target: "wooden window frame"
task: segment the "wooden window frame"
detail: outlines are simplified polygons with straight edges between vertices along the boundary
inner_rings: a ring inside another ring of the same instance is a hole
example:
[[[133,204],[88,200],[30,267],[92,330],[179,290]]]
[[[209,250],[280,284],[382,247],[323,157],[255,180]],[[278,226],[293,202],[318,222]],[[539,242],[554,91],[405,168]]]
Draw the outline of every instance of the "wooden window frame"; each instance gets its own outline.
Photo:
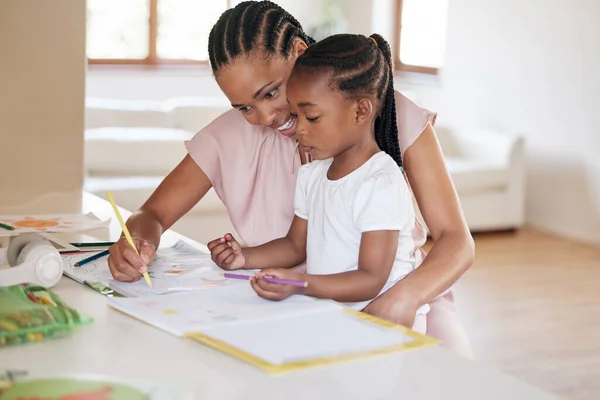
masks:
[[[149,66],[172,65],[208,65],[210,61],[206,60],[174,59],[162,59],[158,57],[157,50],[158,20],[158,0],[149,0],[149,41],[148,56],[144,59],[100,59],[88,58],[88,64],[93,65],[136,65]],[[226,9],[231,8],[232,0],[227,0]]]
[[[394,49],[392,53],[394,55],[395,69],[399,72],[409,72],[433,75],[437,75],[439,71],[438,68],[404,64],[400,58],[401,33],[402,27],[402,22],[403,0],[396,0],[395,5],[394,43],[393,42]]]

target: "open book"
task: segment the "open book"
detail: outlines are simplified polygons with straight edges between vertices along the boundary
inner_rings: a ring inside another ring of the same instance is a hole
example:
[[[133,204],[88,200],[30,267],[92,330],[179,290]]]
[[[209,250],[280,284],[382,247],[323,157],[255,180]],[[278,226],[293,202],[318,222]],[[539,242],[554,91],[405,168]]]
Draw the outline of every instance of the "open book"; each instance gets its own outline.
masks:
[[[437,341],[410,330],[346,308],[335,302],[297,295],[280,302],[267,301],[257,296],[246,281],[216,288],[208,291],[197,291],[160,296],[129,298],[108,298],[110,306],[140,320],[177,336],[191,338],[216,348],[271,373],[277,373],[310,366],[332,363],[364,356],[416,348],[437,343]]]

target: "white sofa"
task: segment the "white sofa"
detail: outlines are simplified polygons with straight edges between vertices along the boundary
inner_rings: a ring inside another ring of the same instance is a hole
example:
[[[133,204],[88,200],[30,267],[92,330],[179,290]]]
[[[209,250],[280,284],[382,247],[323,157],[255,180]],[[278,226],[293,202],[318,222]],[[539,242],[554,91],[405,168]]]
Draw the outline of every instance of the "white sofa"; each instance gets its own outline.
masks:
[[[180,98],[164,102],[130,101],[95,98],[86,98],[85,164],[86,172],[85,189],[104,198],[106,190],[111,190],[117,202],[126,209],[135,209],[143,203],[166,175],[179,163],[186,153],[184,141],[230,107],[224,99]],[[484,129],[452,131],[441,126],[435,126],[444,152],[447,165],[458,192],[470,229],[475,231],[517,228],[523,224],[524,193],[523,186],[523,140],[515,135],[507,135]],[[175,227],[181,232],[198,240],[207,241],[226,231],[233,231],[224,206],[212,189]]]

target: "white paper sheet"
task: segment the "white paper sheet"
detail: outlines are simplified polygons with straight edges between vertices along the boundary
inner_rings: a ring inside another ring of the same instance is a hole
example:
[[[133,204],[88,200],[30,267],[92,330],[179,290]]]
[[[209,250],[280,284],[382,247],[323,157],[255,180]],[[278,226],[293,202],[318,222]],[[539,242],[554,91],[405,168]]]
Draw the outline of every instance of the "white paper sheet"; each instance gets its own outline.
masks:
[[[387,329],[364,320],[340,310],[316,310],[313,312],[300,315],[281,315],[276,319],[269,319],[254,323],[245,324],[242,329],[235,329],[225,326],[216,326],[203,329],[202,333],[220,341],[242,350],[272,364],[278,365],[286,363],[361,353],[378,349],[382,349],[412,341],[412,338],[398,331]]]

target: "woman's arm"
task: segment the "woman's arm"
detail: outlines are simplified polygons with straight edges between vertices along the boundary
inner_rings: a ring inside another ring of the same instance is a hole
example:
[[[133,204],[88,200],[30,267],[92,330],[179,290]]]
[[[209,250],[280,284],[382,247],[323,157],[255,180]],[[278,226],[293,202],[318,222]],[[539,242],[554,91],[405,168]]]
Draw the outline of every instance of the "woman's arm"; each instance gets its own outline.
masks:
[[[189,154],[180,163],[161,183],[146,202],[128,219],[127,226],[133,236],[143,238],[158,246],[162,233],[169,228],[203,198],[212,186],[210,180]]]
[[[120,240],[110,248],[109,266],[113,276],[116,280],[127,281],[137,281],[141,276],[139,268],[145,265],[152,259],[155,250],[159,244],[162,233],[169,228],[198,202],[208,191],[212,185],[207,176],[188,154],[175,169],[167,176],[150,197],[139,209],[133,213],[126,223],[131,234],[135,239],[140,253],[139,257],[125,240]]]
[[[420,306],[431,301],[451,287],[472,264],[474,256],[474,243],[461,210],[456,191],[445,165],[443,155],[433,127],[429,123],[419,137],[406,151],[403,159],[406,172],[419,207],[433,239],[433,246],[422,264],[415,270],[368,306],[366,311],[384,318],[412,325],[409,314]],[[403,306],[403,302],[411,304],[410,308]]]

